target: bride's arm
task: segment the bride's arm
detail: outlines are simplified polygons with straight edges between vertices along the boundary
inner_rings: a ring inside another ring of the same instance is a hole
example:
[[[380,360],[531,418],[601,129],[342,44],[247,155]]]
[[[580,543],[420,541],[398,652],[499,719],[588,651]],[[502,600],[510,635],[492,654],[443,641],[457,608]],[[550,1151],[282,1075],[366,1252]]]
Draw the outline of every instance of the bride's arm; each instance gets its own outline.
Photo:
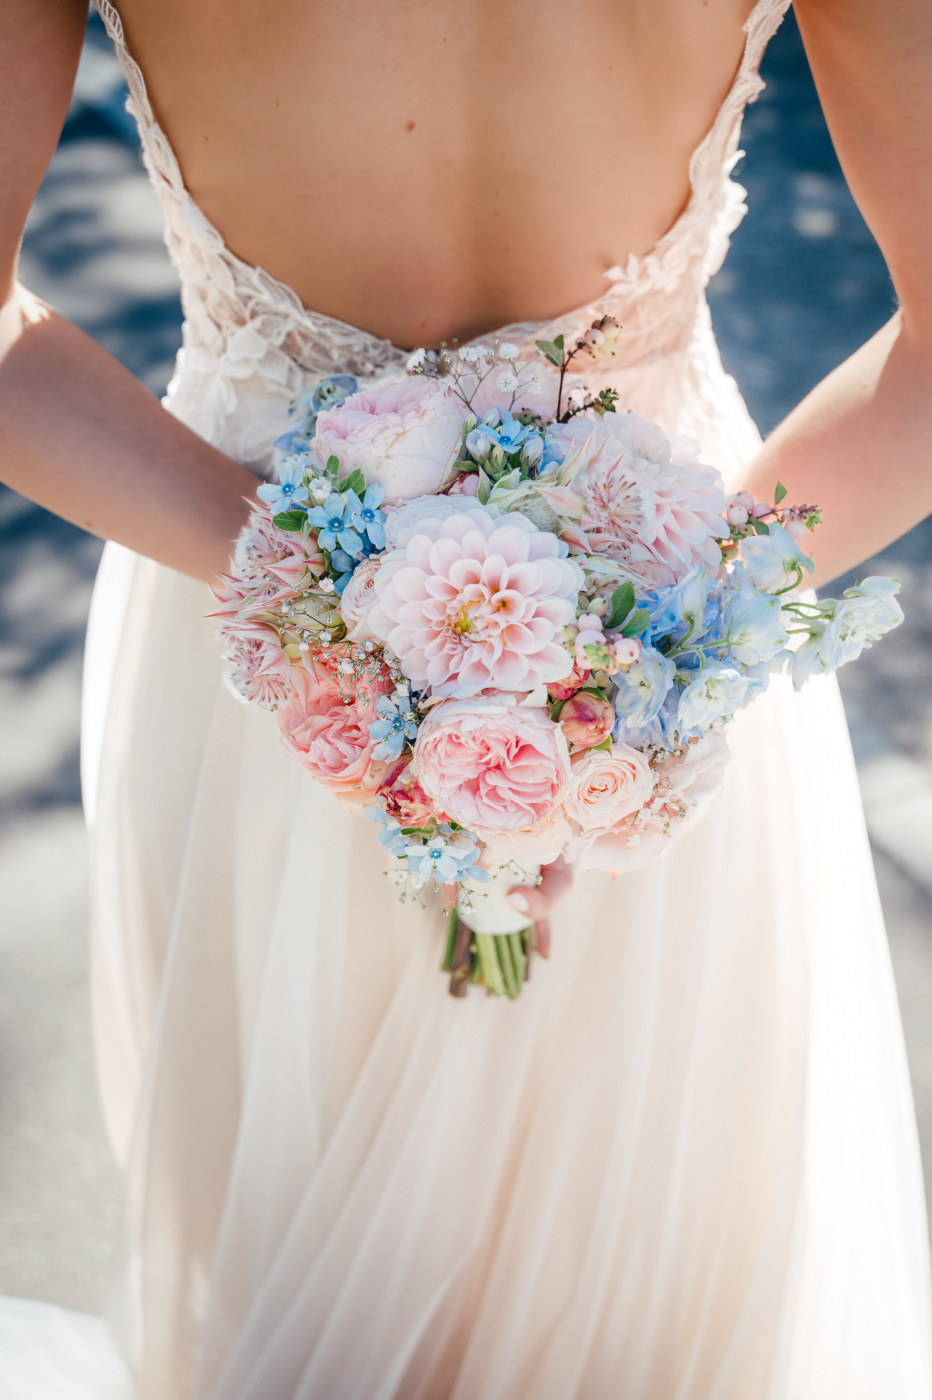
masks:
[[[26,216],[52,155],[67,112],[88,14],[85,0],[12,0],[5,6],[0,51],[0,481],[95,534],[118,541],[194,577],[206,579],[228,567],[230,548],[248,512],[244,497],[254,494],[256,478],[170,416],[131,374],[88,337],[26,291],[15,281],[18,248]]]
[[[811,539],[818,583],[825,583],[883,547],[932,511],[932,7],[927,0],[796,0],[796,13],[832,138],[853,194],[886,259],[901,309],[872,339],[813,390],[768,439],[742,482],[761,499],[771,499],[777,478],[785,483],[790,501],[815,503],[823,507],[825,522]]]

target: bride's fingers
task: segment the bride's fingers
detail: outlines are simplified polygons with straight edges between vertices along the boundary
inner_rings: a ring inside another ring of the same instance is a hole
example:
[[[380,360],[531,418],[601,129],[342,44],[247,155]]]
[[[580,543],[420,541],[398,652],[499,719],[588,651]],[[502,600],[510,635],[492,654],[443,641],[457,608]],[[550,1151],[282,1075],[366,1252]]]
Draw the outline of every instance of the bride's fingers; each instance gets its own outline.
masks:
[[[509,901],[523,914],[527,914],[535,924],[537,949],[541,956],[549,957],[551,938],[549,916],[551,909],[569,892],[573,879],[572,869],[562,857],[542,868],[540,885],[535,886],[515,886],[508,890]]]
[[[452,882],[446,883],[442,886],[443,907],[445,912],[451,910],[456,904],[458,896],[459,888],[458,884]]]

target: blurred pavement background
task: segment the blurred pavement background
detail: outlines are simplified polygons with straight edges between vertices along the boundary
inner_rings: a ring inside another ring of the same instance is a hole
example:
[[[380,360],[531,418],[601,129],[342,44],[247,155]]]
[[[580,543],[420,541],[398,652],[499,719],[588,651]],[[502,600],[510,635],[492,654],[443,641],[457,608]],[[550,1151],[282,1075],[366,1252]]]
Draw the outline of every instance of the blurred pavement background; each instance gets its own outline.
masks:
[[[118,1211],[118,1181],[102,1128],[93,1077],[87,986],[85,853],[78,775],[78,708],[84,625],[101,543],[0,487],[0,1291],[96,1312],[103,1306]],[[832,150],[792,15],[773,41],[763,66],[768,88],[746,117],[740,178],[749,190],[750,211],[709,294],[724,357],[765,434],[826,373],[873,333],[893,312],[893,293],[881,256],[854,205]],[[158,394],[164,392],[181,332],[177,281],[162,243],[160,210],[142,169],[116,61],[96,16],[91,22],[75,95],[58,150],[32,211],[23,247],[21,280],[101,342]],[[905,1023],[928,1184],[932,1184],[932,523],[928,520],[858,573],[889,572],[901,578],[907,623],[843,673],[843,688],[854,739]]]

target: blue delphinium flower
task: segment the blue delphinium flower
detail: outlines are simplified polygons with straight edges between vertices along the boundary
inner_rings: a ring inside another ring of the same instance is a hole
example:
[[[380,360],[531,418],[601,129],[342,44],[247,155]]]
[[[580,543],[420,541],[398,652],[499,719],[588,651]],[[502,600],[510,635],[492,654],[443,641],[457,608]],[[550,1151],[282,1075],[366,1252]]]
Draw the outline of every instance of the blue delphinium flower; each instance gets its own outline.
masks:
[[[373,749],[373,758],[393,760],[400,755],[406,741],[415,739],[417,734],[417,722],[415,713],[411,707],[409,695],[405,692],[391,697],[386,695],[379,696],[375,704],[380,718],[369,723],[369,735],[379,741]]]
[[[612,676],[615,689],[614,704],[616,715],[627,732],[639,729],[651,722],[657,715],[674,680],[676,669],[674,663],[651,646],[644,646],[636,662]]]
[[[352,527],[352,501],[359,503],[355,493],[334,491],[326,500],[323,506],[317,506],[308,512],[308,518],[311,525],[318,533],[318,544],[332,554],[337,550],[344,551],[349,563],[363,556],[364,550],[362,538]],[[337,563],[337,567],[342,567],[342,563]]]
[[[340,406],[348,397],[357,392],[358,388],[358,381],[352,376],[346,374],[324,377],[312,392],[311,401],[313,409],[317,413]]]
[[[285,459],[278,468],[279,483],[262,483],[257,490],[258,496],[272,507],[275,513],[281,513],[294,508],[301,508],[309,499],[307,490],[302,483],[307,465],[307,458],[301,454]]]
[[[355,492],[350,491],[346,493],[353,527],[366,539],[375,550],[383,550],[385,546],[384,526],[385,516],[379,508],[384,498],[384,489],[379,483],[373,483],[367,487],[364,497],[361,502]]]
[[[706,730],[712,725],[727,719],[747,702],[748,688],[759,684],[732,666],[720,661],[710,661],[697,671],[680,694],[678,709],[678,729],[681,734]]]
[[[275,440],[275,447],[289,454],[310,442],[315,432],[318,413],[326,409],[337,407],[358,390],[357,380],[348,374],[324,377],[315,387],[301,391],[291,402],[290,413],[294,421],[291,427]]]
[[[782,624],[780,599],[772,594],[761,592],[755,588],[739,564],[729,578],[724,609],[717,633],[730,648],[732,657],[744,667],[753,667],[762,662],[769,662],[788,645],[789,637]]]

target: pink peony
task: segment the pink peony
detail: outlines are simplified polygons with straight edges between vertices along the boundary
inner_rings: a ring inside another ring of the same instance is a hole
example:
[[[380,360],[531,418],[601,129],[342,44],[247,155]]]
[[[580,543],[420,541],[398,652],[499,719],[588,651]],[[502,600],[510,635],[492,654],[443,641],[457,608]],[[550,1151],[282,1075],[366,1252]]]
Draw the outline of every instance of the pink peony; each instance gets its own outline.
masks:
[[[375,579],[382,562],[382,556],[371,556],[355,569],[340,598],[340,612],[348,629],[347,641],[360,642],[372,639],[373,635],[367,624],[368,613],[376,599]]]
[[[722,560],[717,541],[723,531],[724,496],[718,471],[699,463],[696,444],[685,436],[668,439],[661,429],[634,414],[607,413],[597,421],[576,419],[548,430],[548,443],[565,452],[580,451],[582,462],[571,485],[582,501],[581,526],[592,550],[618,560],[638,576],[657,586],[671,585],[697,563],[715,570]]]
[[[388,643],[411,680],[428,683],[436,693],[464,698],[489,688],[530,691],[542,683],[563,679],[572,669],[572,660],[562,641],[563,628],[574,617],[576,600],[583,578],[579,566],[560,556],[560,541],[517,514],[497,519],[477,504],[466,513],[422,521],[406,546],[389,554],[375,581],[378,601],[367,617],[373,633]]]
[[[612,705],[605,699],[585,691],[579,691],[566,701],[559,713],[559,723],[568,742],[578,747],[588,748],[603,742],[611,732],[615,722],[615,714]]]
[[[375,706],[376,689],[359,688],[356,698],[347,703],[338,681],[321,669],[296,667],[293,672],[294,692],[279,708],[278,717],[281,730],[281,747],[287,757],[302,764],[312,776],[334,792],[350,790],[374,794],[385,775],[386,765],[370,763],[374,741],[369,737],[368,724],[378,716]]]
[[[486,842],[492,855],[501,860],[512,861],[527,870],[534,866],[546,865],[557,859],[571,835],[571,828],[560,812],[552,812],[547,818],[527,828],[495,832],[487,831],[476,831],[477,835]]]
[[[514,705],[501,701],[478,699],[445,702],[431,709],[420,728],[415,748],[414,766],[420,785],[434,803],[464,828],[492,833],[534,826],[548,818],[560,800],[570,776],[568,749],[561,729],[550,720],[546,710]]]
[[[654,776],[644,755],[632,748],[622,745],[613,747],[611,752],[590,752],[574,761],[571,784],[563,802],[564,813],[585,831],[611,829],[625,817],[639,810],[650,798],[654,784]]]
[[[362,390],[350,396],[339,406],[322,412],[317,420],[314,448],[323,462],[332,454],[339,459],[343,477],[358,468],[363,472],[367,484],[381,483],[389,500],[407,500],[425,493],[435,493],[442,487],[460,447],[467,408],[441,381],[420,377],[409,377],[394,383]]]

